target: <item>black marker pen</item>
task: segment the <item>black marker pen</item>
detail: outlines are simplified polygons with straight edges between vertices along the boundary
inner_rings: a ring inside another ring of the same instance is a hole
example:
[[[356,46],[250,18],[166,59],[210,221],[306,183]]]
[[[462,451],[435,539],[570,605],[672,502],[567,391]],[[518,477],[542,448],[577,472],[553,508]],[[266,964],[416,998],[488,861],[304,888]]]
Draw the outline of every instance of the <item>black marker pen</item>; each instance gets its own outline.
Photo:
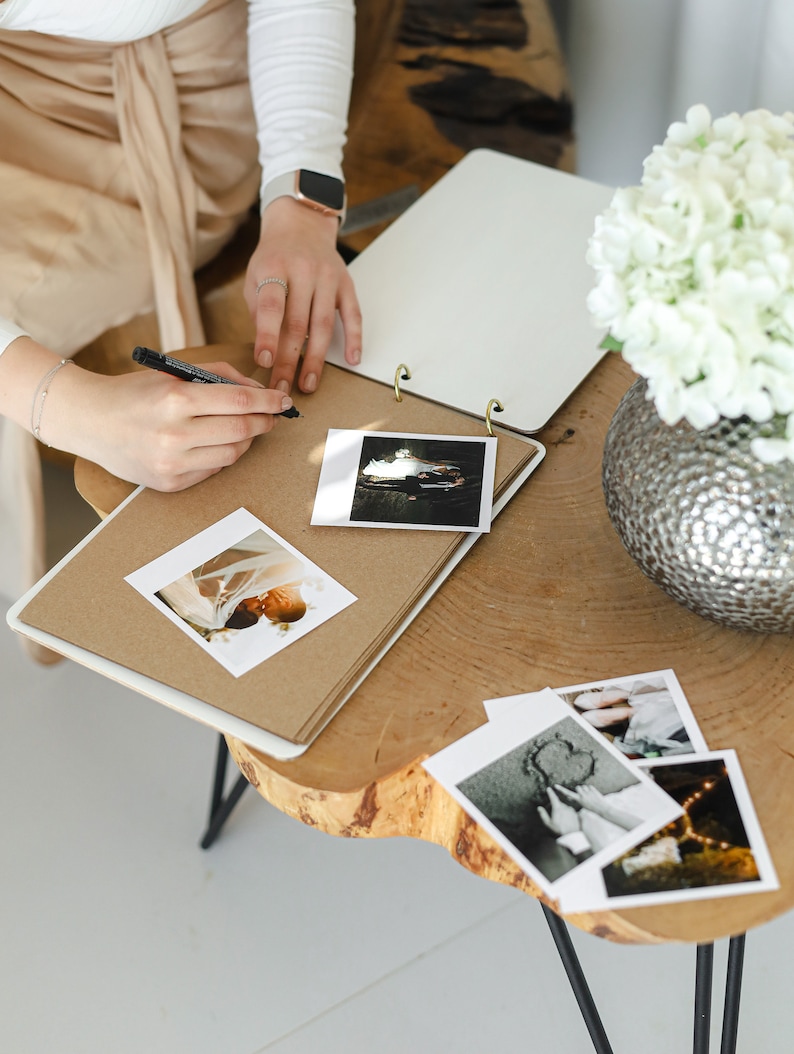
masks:
[[[194,365],[177,359],[148,348],[137,346],[132,353],[132,358],[140,364],[186,381],[200,383],[216,383],[235,384],[235,382]],[[293,418],[302,416],[294,405],[286,410],[274,415]]]

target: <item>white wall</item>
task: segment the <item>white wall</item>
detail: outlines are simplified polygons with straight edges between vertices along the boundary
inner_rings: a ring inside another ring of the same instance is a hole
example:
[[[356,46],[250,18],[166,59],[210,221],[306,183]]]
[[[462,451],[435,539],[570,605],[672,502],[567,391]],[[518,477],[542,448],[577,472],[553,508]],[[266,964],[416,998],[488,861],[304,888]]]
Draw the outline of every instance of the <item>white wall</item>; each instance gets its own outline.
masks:
[[[703,101],[715,114],[764,106],[775,111],[794,110],[794,0],[552,0],[564,39],[574,89],[579,174],[611,185],[638,183],[642,161],[656,142],[661,141],[670,122],[682,118],[689,105]]]

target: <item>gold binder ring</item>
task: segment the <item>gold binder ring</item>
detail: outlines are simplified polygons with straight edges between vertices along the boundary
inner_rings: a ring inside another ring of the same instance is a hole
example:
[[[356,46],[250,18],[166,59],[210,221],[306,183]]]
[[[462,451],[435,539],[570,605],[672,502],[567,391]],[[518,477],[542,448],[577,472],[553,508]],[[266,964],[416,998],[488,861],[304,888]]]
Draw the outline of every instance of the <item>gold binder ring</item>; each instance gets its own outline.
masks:
[[[500,401],[494,398],[489,401],[486,412],[486,424],[488,433],[491,437],[494,435],[492,427],[491,418],[492,412],[502,412],[504,408]]]
[[[402,395],[400,389],[400,380],[409,380],[411,377],[411,372],[407,365],[402,362],[397,368],[395,373],[394,386],[396,401],[402,401]]]

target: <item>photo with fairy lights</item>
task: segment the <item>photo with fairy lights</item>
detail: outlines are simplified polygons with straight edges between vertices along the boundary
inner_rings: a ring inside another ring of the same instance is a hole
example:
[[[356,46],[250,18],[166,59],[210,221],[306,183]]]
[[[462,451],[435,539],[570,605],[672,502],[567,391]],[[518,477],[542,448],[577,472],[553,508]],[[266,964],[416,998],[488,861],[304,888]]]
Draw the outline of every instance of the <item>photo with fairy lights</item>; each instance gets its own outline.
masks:
[[[649,765],[646,770],[684,809],[681,817],[665,827],[601,871],[609,898],[640,894],[682,891],[701,888],[758,882],[760,878],[758,867],[725,762],[719,758],[665,765]]]

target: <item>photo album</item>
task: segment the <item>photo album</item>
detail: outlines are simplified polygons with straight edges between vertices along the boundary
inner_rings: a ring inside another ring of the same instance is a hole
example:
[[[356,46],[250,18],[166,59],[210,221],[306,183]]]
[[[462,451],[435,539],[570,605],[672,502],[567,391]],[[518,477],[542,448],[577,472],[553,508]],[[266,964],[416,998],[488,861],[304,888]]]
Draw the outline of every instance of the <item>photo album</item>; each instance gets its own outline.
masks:
[[[16,629],[276,758],[294,758],[306,749],[360,685],[543,460],[544,446],[529,437],[500,430],[497,438],[481,420],[406,391],[398,402],[393,388],[328,365],[321,388],[302,408],[302,416],[256,440],[244,459],[187,490],[167,495],[140,488],[56,567],[13,611]]]

